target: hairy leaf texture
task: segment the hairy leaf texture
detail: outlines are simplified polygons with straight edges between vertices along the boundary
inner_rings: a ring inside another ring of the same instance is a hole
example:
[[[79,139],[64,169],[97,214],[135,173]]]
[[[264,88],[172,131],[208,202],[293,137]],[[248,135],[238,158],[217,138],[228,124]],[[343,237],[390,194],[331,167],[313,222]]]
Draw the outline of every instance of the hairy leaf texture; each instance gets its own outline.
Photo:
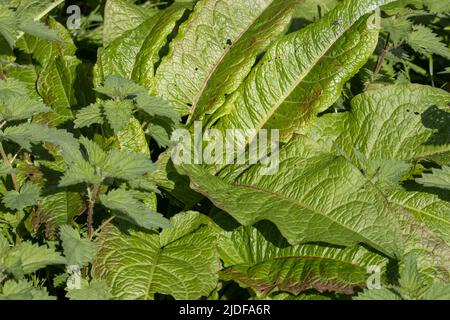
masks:
[[[108,152],[103,151],[99,145],[83,137],[81,140],[85,152],[79,149],[79,146],[70,148],[63,150],[63,156],[66,163],[67,169],[59,184],[61,186],[67,186],[81,183],[96,184],[101,183],[104,179],[113,178],[128,181],[140,178],[154,169],[154,165],[145,154],[124,150],[113,149]]]
[[[120,232],[115,226],[109,225],[102,231],[99,241],[99,252],[94,262],[93,273],[95,278],[105,279],[112,290],[113,297],[117,299],[153,299],[156,293],[171,295],[177,299],[197,299],[203,296],[207,296],[217,285],[220,263],[216,247],[217,241],[216,229],[208,218],[198,213],[188,212],[176,215],[171,220],[173,228],[164,230],[161,234],[146,233],[130,230],[128,235]]]
[[[146,207],[143,203],[134,197],[132,192],[122,189],[117,189],[109,192],[108,194],[99,196],[101,203],[106,207],[113,210],[113,214],[119,218],[130,222],[145,229],[150,230],[154,228],[170,228],[171,226],[167,219],[166,219],[160,214],[155,212],[151,209]]]
[[[0,261],[0,265],[17,278],[22,278],[24,275],[29,274],[45,267],[48,265],[60,264],[64,264],[66,260],[58,253],[53,249],[51,249],[46,246],[40,246],[27,241],[16,245],[12,248],[1,251]],[[0,236],[1,239],[4,236]]]
[[[149,18],[134,29],[125,32],[124,34],[117,38],[100,53],[97,65],[98,76],[96,82],[98,83],[108,76],[115,75],[121,76],[125,78],[130,78],[138,83],[143,85],[150,89],[153,85],[154,80],[155,64],[160,60],[159,52],[166,42],[169,35],[173,30],[177,21],[181,18],[187,6],[174,4],[167,9]]]
[[[95,244],[87,239],[81,239],[78,231],[75,229],[67,225],[60,226],[60,237],[62,241],[62,245],[64,250],[64,254],[66,258],[68,265],[77,265],[80,267],[87,266],[91,262],[94,257],[96,253],[96,248]]]
[[[440,256],[448,260],[448,246],[430,230],[431,226],[425,225],[410,235],[408,225],[421,224],[409,215],[411,210],[390,202],[387,195],[391,191],[376,181],[379,170],[369,171],[361,157],[371,160],[384,160],[389,159],[411,162],[430,158],[449,151],[450,144],[427,144],[429,140],[442,142],[449,137],[441,136],[439,131],[424,126],[422,119],[438,106],[445,108],[450,100],[450,94],[438,89],[417,85],[399,85],[368,92],[353,99],[351,112],[327,115],[319,119],[299,136],[281,149],[279,156],[279,172],[270,176],[261,175],[261,165],[232,167],[222,173],[223,178],[213,177],[196,165],[183,165],[181,171],[190,175],[192,187],[207,196],[218,207],[225,210],[245,226],[266,219],[272,221],[291,244],[312,241],[318,241],[346,245],[362,242],[393,257],[401,254],[403,245],[413,245],[414,233],[423,232],[431,236],[441,249]]]
[[[31,183],[25,183],[19,191],[12,190],[4,193],[2,202],[7,208],[15,210],[22,210],[27,207],[35,205],[39,201],[40,197],[41,189],[38,185]]]
[[[377,14],[368,18],[363,16],[372,12],[376,7],[390,1],[359,0],[355,1],[349,0],[339,4],[323,18],[297,32],[292,33],[274,42],[264,56],[238,90],[231,95],[221,109],[211,118],[210,124],[222,117],[215,127],[222,130],[235,128],[255,129],[255,135],[261,128],[280,129],[280,141],[288,141],[307,121],[326,109],[338,99],[344,83],[350,79],[365,63],[374,50],[378,40],[379,18]]]
[[[196,5],[193,13],[188,20],[182,25],[176,38],[172,41],[169,54],[163,60],[156,73],[157,92],[166,99],[175,102],[178,110],[182,116],[199,108],[194,117],[203,114],[208,108],[215,108],[223,102],[225,95],[234,91],[242,80],[249,72],[258,54],[264,50],[272,40],[285,31],[290,19],[295,1],[287,0],[265,0],[237,1],[229,0],[223,1],[201,0]]]
[[[81,288],[77,289],[68,290],[67,297],[71,300],[107,300],[111,298],[111,289],[106,285],[105,281],[99,280],[94,279],[89,282],[83,279],[81,282]]]
[[[0,291],[0,300],[55,300],[57,297],[50,297],[45,287],[43,288],[35,287],[31,281],[23,280],[16,281],[14,280],[7,280],[4,284]]]
[[[424,174],[422,178],[420,178],[416,179],[417,182],[422,184],[428,187],[434,187],[446,189],[450,189],[450,167],[448,166],[443,166],[442,169],[432,169],[432,174]]]
[[[0,140],[8,140],[16,143],[22,147],[23,149],[30,150],[32,144],[36,144],[44,142],[48,142],[59,146],[63,148],[73,148],[79,145],[78,143],[72,134],[63,129],[49,128],[42,125],[31,123],[25,123],[8,127],[2,132],[0,130]]]
[[[17,96],[2,102],[0,97],[0,121],[10,121],[25,120],[30,118],[37,114],[42,113],[49,112],[52,110],[45,106],[42,102],[30,99],[31,98],[20,96],[22,97]]]
[[[288,292],[296,295],[303,291],[310,289],[315,289],[321,292],[330,291],[351,294],[358,288],[365,288],[368,276],[367,271],[369,266],[376,265],[382,267],[387,263],[386,259],[359,246],[345,249],[312,244],[289,246],[284,238],[280,236],[274,226],[261,222],[257,227],[240,227],[230,232],[223,232],[219,244],[219,252],[226,268],[220,273],[223,279],[236,281],[242,286],[251,288],[261,295],[266,295],[278,291]]]

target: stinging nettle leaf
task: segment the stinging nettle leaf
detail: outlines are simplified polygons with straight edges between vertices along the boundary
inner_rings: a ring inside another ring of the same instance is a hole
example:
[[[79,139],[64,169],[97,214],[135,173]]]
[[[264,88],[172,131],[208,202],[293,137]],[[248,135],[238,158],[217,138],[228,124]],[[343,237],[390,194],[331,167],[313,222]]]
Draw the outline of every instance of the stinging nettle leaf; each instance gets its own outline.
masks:
[[[113,214],[124,220],[128,221],[136,225],[144,228],[151,231],[154,228],[170,228],[171,226],[168,220],[160,214],[155,212],[151,209],[146,207],[143,203],[136,199],[131,192],[123,189],[117,189],[109,192],[108,194],[99,196],[102,204],[113,211]]]
[[[40,198],[41,188],[37,185],[32,183],[26,182],[21,188],[19,192],[14,190],[5,192],[3,195],[2,203],[8,208],[15,210],[22,210],[27,207],[32,206],[37,204]]]
[[[94,279],[89,282],[89,284],[84,278],[81,282],[81,289],[76,289],[68,290],[66,296],[71,300],[107,300],[111,299],[111,289],[106,285],[105,281]]]
[[[27,34],[38,37],[43,39],[62,42],[62,41],[59,36],[55,33],[47,26],[41,22],[40,21],[30,20],[25,20],[21,22],[19,26],[21,30]]]
[[[15,14],[7,5],[2,3],[0,6],[0,33],[10,47],[13,47],[19,34],[18,25],[17,19]]]
[[[261,129],[280,129],[280,140],[286,142],[312,118],[332,105],[338,98],[344,85],[366,62],[375,49],[378,40],[379,24],[379,14],[367,17],[378,6],[390,2],[381,0],[348,0],[340,3],[323,18],[296,32],[290,34],[274,42],[243,83],[227,100],[225,104],[210,118],[209,123],[220,120],[215,127],[224,131],[231,128],[248,129],[256,129],[255,134]]]
[[[105,175],[107,176],[125,180],[132,180],[140,177],[154,170],[154,164],[148,158],[145,154],[141,154],[133,152],[125,151],[120,151],[113,149],[108,153],[108,157],[103,168]]]
[[[173,106],[170,102],[163,99],[159,97],[154,96],[150,96],[146,94],[141,94],[136,97],[136,107],[151,116],[156,116],[165,117],[171,120],[176,123],[180,121],[181,119],[177,112],[174,110]]]
[[[133,105],[131,101],[127,100],[120,101],[112,100],[108,100],[103,103],[103,110],[106,118],[108,122],[116,134],[125,128],[133,114]]]
[[[86,127],[90,126],[94,124],[103,124],[104,122],[103,114],[102,110],[102,106],[98,104],[90,104],[90,105],[80,110],[76,115],[76,119],[74,120],[75,128],[79,128]]]
[[[0,120],[10,121],[30,119],[32,117],[37,114],[42,113],[50,112],[52,110],[45,106],[42,102],[33,100],[29,98],[25,97],[15,97],[4,101],[0,101]]]
[[[221,273],[221,279],[236,281],[242,286],[251,288],[260,295],[266,296],[272,292],[280,291],[287,292],[297,295],[305,290],[314,289],[320,292],[330,291],[351,294],[357,289],[366,287],[368,275],[367,270],[369,266],[376,265],[381,267],[386,265],[387,260],[379,255],[370,252],[362,247],[346,248],[347,249],[329,247],[322,245],[311,244],[292,246],[288,246],[286,240],[280,236],[274,226],[266,223],[261,223],[256,227],[240,227],[230,232],[222,232],[219,244],[219,252],[226,268]]]
[[[96,248],[95,244],[87,239],[81,239],[79,232],[75,229],[67,225],[62,225],[60,228],[60,235],[64,252],[68,265],[76,265],[80,267],[86,266],[91,262],[94,257],[96,253]]]
[[[419,183],[424,185],[428,187],[434,187],[446,189],[450,189],[450,166],[443,166],[442,169],[437,169],[433,168],[432,170],[432,174],[423,174],[423,178],[418,178],[415,180]]]
[[[101,177],[96,174],[94,169],[88,162],[84,161],[85,162],[78,162],[72,163],[70,167],[66,171],[64,175],[59,182],[59,186],[64,187],[75,185],[82,183],[90,184],[95,185],[99,184],[103,181],[102,177]]]
[[[115,99],[124,99],[130,96],[134,96],[140,93],[146,93],[146,89],[130,80],[116,75],[109,75],[105,80],[102,86],[95,87],[95,91],[102,94]]]
[[[20,278],[25,274],[30,274],[49,265],[60,264],[65,264],[66,260],[57,252],[53,249],[51,249],[46,246],[40,246],[28,241],[26,241],[14,246],[1,257],[0,258],[2,265],[17,277]]]
[[[185,9],[190,6],[174,4],[168,8],[149,18],[134,29],[127,31],[122,35],[101,51],[96,67],[100,76],[97,82],[102,81],[105,77],[116,75],[133,80],[149,89],[153,86],[155,68],[155,64],[160,60],[159,53],[166,42],[169,35],[173,30],[176,22],[180,19]]]
[[[152,8],[148,9],[135,5],[131,2],[124,0],[108,0],[105,5],[103,35],[103,44],[105,47],[111,43],[115,39],[123,34],[123,33],[136,27],[158,11]]]
[[[23,149],[30,150],[32,144],[36,144],[46,142],[60,146],[62,148],[73,148],[78,146],[78,143],[72,134],[63,129],[50,128],[43,125],[32,123],[24,123],[19,125],[7,127],[2,133],[0,130],[0,140],[3,139],[14,142],[20,145]]]
[[[108,156],[106,152],[96,143],[84,137],[80,137],[79,141],[80,141],[84,148],[85,148],[89,162],[92,166],[97,167],[103,167],[105,164],[107,160]]]
[[[448,283],[436,282],[421,296],[421,299],[426,300],[447,300],[447,302],[450,298],[450,286]]]
[[[13,280],[7,280],[4,284],[0,294],[0,300],[56,300],[56,297],[49,296],[49,295],[45,287],[41,288],[36,288],[31,281],[21,280],[17,281]]]
[[[450,60],[450,49],[446,45],[432,30],[425,26],[421,25],[413,26],[413,31],[408,34],[406,41],[414,50],[428,56],[434,54],[439,55]]]

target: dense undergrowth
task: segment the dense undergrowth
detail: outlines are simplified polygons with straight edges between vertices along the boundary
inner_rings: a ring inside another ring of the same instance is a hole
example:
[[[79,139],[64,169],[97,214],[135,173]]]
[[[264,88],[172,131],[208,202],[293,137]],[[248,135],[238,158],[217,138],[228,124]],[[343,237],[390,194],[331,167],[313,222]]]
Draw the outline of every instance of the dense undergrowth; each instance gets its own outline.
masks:
[[[0,299],[446,299],[450,299],[450,2],[438,0],[258,0],[141,1],[121,0],[60,1],[4,0],[0,2],[0,197]],[[242,147],[249,153],[252,139],[265,130],[278,130],[279,150],[269,149],[278,161],[275,172],[263,175],[264,163],[207,164],[173,163],[170,156],[177,147],[171,138],[176,129],[194,134],[198,122],[220,134],[229,129],[251,130]]]

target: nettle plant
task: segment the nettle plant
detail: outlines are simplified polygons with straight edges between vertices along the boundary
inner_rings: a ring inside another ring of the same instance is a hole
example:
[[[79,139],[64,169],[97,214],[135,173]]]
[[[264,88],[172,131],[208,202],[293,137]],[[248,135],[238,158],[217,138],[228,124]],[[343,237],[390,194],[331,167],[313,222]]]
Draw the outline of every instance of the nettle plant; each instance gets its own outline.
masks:
[[[449,64],[450,50],[438,34],[450,11],[441,1],[425,0],[320,0],[318,14],[316,1],[282,0],[203,0],[168,4],[152,1],[140,6],[124,0],[106,0],[102,19],[96,13],[82,19],[81,31],[66,29],[58,20],[61,1],[9,1],[0,12],[0,107],[1,200],[0,213],[0,299],[154,299],[171,297],[177,299],[446,299],[450,298],[450,93],[435,86],[447,83],[434,73],[434,65]],[[248,149],[261,130],[279,130],[278,169],[271,175],[260,175],[262,163],[208,164],[172,163],[171,156],[174,146],[171,133],[180,128],[192,133],[200,121],[204,128],[224,133],[231,128],[253,133],[243,142]],[[102,44],[93,60],[86,57],[98,42]],[[427,27],[420,23],[423,16],[430,17]],[[422,59],[429,64],[429,72],[422,68]]]

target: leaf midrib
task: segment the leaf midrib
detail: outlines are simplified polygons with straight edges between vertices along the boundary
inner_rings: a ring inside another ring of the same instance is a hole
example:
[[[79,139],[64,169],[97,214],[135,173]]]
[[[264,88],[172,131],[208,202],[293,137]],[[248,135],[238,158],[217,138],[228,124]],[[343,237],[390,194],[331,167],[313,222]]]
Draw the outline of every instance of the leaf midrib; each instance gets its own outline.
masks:
[[[433,215],[430,213],[429,213],[422,208],[416,208],[411,206],[404,203],[402,203],[393,199],[388,199],[388,202],[393,203],[394,203],[397,205],[410,211],[416,212],[420,214],[422,214],[431,218],[431,219],[439,221],[449,226],[450,228],[450,221],[448,221],[438,216]],[[413,197],[414,195],[410,196]],[[408,201],[410,200],[409,198]]]
[[[311,72],[317,65],[326,55],[342,37],[345,33],[349,31],[358,21],[362,16],[361,16],[352,23],[349,27],[344,30],[338,35],[335,38],[325,50],[323,50],[319,57],[311,64],[309,68],[307,68],[299,78],[283,96],[281,96],[277,103],[274,105],[266,115],[259,123],[256,127],[256,132],[259,132],[266,123],[270,120],[273,115],[295,90],[301,83]],[[306,32],[304,30],[299,32]],[[263,61],[259,62],[262,63]]]
[[[351,229],[347,226],[333,219],[325,213],[323,213],[314,208],[309,206],[302,202],[297,199],[292,199],[285,196],[277,192],[265,189],[258,186],[254,186],[242,184],[232,184],[233,186],[251,190],[255,190],[259,192],[267,194],[272,196],[277,197],[282,200],[293,204],[300,208],[308,210],[315,214],[322,216],[326,219],[347,230],[351,233],[356,235],[358,240],[365,239],[366,243],[373,246],[373,247],[378,248],[383,252],[384,252],[383,248],[382,248],[377,244],[372,241],[372,240],[367,238],[363,235]]]
[[[190,111],[191,115],[193,115],[204,92],[208,85],[210,80],[215,73],[217,69],[227,55],[236,45],[246,33],[254,26],[256,22],[276,0],[272,0],[264,8],[259,15],[255,16],[252,22],[240,33],[232,44],[232,45],[228,46],[216,62],[213,67],[207,74],[207,76],[204,81],[199,91],[194,98],[192,104],[193,104]]]

